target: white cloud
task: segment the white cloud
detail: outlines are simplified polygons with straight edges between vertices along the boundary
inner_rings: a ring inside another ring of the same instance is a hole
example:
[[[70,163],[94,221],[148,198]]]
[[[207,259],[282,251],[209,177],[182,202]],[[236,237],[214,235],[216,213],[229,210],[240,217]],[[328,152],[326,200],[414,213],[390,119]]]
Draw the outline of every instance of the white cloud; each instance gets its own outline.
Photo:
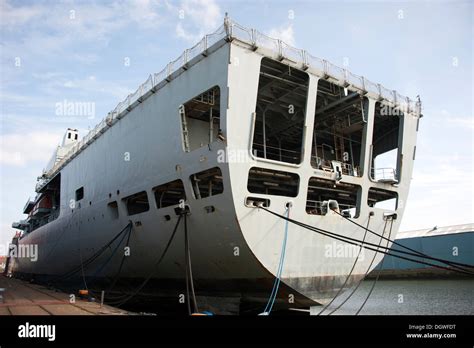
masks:
[[[455,128],[470,129],[474,129],[474,117],[467,115],[458,115],[446,109],[436,110],[432,109],[428,109],[423,112],[431,118],[429,119],[436,119],[436,126],[445,128],[446,126]]]
[[[7,1],[2,0],[0,3],[0,19],[1,17],[0,25],[7,29],[11,29],[20,25],[22,25],[43,14],[43,7],[37,5],[25,7],[14,7],[10,5]]]
[[[115,2],[106,4],[81,2],[75,3],[68,3],[46,4],[30,6],[13,6],[4,0],[0,2],[1,27],[21,34],[21,41],[16,36],[14,40],[3,39],[2,45],[5,52],[14,57],[18,56],[25,58],[37,55],[51,55],[64,54],[64,50],[68,45],[75,46],[79,45],[83,42],[91,42],[98,44],[107,45],[111,34],[132,25],[144,30],[156,30],[161,26],[167,17],[163,10],[163,6],[160,2],[151,0],[131,0],[123,2]],[[94,56],[85,54],[75,58],[88,61],[95,60]]]
[[[470,182],[472,187],[472,173],[464,168],[452,164],[462,163],[462,162],[457,154],[454,154],[450,159],[450,163],[444,163],[443,158],[439,159],[432,167],[425,167],[422,169],[415,169],[413,175],[413,182],[420,187],[430,187],[434,186],[439,187],[448,187],[464,185]],[[469,159],[466,160],[468,164]]]
[[[113,96],[118,101],[124,99],[127,95],[133,91],[125,87],[121,87],[121,85],[115,81],[103,81],[96,78],[98,77],[91,75],[84,78],[68,79],[64,79],[66,78],[52,80],[49,85],[49,87],[54,87],[58,89],[58,94],[60,89],[65,88],[74,89],[83,91],[89,95],[93,95],[95,91],[97,92]]]
[[[13,92],[6,93],[2,91],[0,94],[0,100],[2,104],[9,104],[10,106],[15,105],[24,108],[24,107],[31,108],[51,108],[51,102],[42,97],[34,95],[28,95],[12,93]]]
[[[448,125],[458,127],[470,129],[474,129],[474,118],[470,117],[449,117],[447,120]]]
[[[64,99],[65,91],[69,89],[75,91],[76,98],[86,98],[90,99],[90,96],[94,96],[94,100],[100,98],[95,95],[99,93],[113,97],[117,102],[124,99],[127,95],[136,89],[124,87],[126,83],[99,79],[94,75],[78,78],[71,78],[63,74],[53,72],[33,73],[32,75],[34,78],[41,81],[41,90],[44,95],[26,95],[3,91],[0,92],[0,102],[23,107],[34,108],[32,107],[51,109],[59,99]]]
[[[1,230],[0,231],[0,244],[3,246],[0,246],[0,256],[4,256],[7,254],[6,250],[8,250],[8,245],[11,243],[12,239],[16,232],[17,231],[12,228],[11,229],[11,224],[3,223],[0,226]]]
[[[175,29],[177,37],[191,42],[198,41],[201,37],[202,36],[192,34],[187,32],[183,27],[182,23],[180,22],[178,22]]]
[[[470,222],[474,222],[474,180],[472,176],[472,170],[469,165],[472,161],[472,156],[461,155],[453,151],[450,155],[438,153],[421,157],[423,167],[415,165],[405,212],[402,222],[401,230],[423,229],[432,225],[445,226]]]
[[[198,42],[204,35],[208,34],[218,28],[222,21],[223,24],[223,17],[220,9],[217,3],[213,0],[183,0],[178,7],[168,4],[168,6],[172,11],[176,13],[176,18],[178,18],[178,22],[176,26],[175,32],[178,37],[190,42]],[[182,14],[183,18],[178,17]]]
[[[162,24],[163,18],[159,15],[159,11],[157,9],[159,6],[159,1],[147,0],[134,0],[127,3],[128,14],[131,20],[133,21],[143,28],[152,29],[156,29]]]
[[[90,54],[87,53],[83,54],[75,54],[73,55],[73,59],[81,63],[82,64],[91,64],[96,62],[99,60],[99,56],[96,54]]]
[[[50,159],[54,149],[60,142],[62,135],[61,133],[46,132],[40,131],[32,131],[28,132],[22,132],[0,135],[0,142],[1,146],[0,153],[0,163],[3,165],[16,166],[23,167],[32,162],[40,161],[45,163]]]
[[[292,46],[295,46],[295,41],[294,32],[292,24],[287,24],[289,25],[278,28],[274,28],[269,31],[268,31],[267,35],[270,37],[282,40],[285,43]]]

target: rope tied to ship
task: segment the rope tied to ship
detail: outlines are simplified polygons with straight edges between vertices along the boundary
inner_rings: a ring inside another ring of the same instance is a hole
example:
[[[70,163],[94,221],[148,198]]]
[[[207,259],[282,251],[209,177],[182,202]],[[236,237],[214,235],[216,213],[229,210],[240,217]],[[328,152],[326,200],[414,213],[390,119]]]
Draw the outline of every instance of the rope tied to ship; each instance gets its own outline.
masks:
[[[257,207],[273,215],[286,220],[296,225],[312,231],[340,241],[365,248],[365,249],[385,254],[409,261],[426,265],[441,269],[464,274],[474,275],[474,273],[458,266],[459,265],[469,268],[474,268],[474,265],[461,264],[438,258],[432,257],[423,253],[414,250],[414,253],[396,249],[391,249],[387,246],[383,246],[353,238],[332,232],[306,224],[301,222],[284,216],[268,209],[262,206]],[[395,254],[393,252],[416,257],[420,257],[441,263],[444,263],[449,265],[454,264],[452,267],[447,267],[432,263]],[[366,230],[373,233],[386,240],[393,243],[394,241],[368,229]],[[379,248],[383,250],[378,250]]]
[[[286,246],[288,235],[288,219],[285,223],[284,236],[280,256],[279,265],[278,263],[277,273],[269,299],[263,313],[259,315],[270,315],[274,305],[279,288],[283,267],[286,251]],[[287,203],[286,208],[286,217],[289,218],[290,213],[291,203]]]
[[[474,275],[474,273],[459,266],[463,266],[469,268],[473,268],[474,266],[450,261],[430,256],[410,248],[406,247],[391,239],[394,216],[396,218],[395,214],[388,216],[385,220],[384,228],[381,235],[369,229],[369,224],[371,216],[370,213],[366,227],[356,223],[357,225],[365,230],[363,240],[356,239],[315,227],[306,224],[289,218],[289,216],[284,216],[274,212],[266,208],[261,204],[255,207],[261,209],[273,215],[292,223],[309,230],[346,243],[359,246],[359,252],[353,265],[342,286],[332,300],[326,305],[322,309],[317,315],[319,315],[327,309],[334,301],[339,296],[352,273],[359,257],[362,248],[375,252],[370,264],[367,269],[364,275],[353,290],[346,299],[327,315],[331,315],[345,304],[360,286],[364,278],[367,276],[378,253],[391,256],[413,262],[426,265],[433,267],[463,274]],[[365,299],[355,314],[358,315],[365,305],[370,297],[380,276],[383,263],[383,259],[378,268],[377,275]],[[398,253],[417,257],[421,257],[449,265],[450,267],[443,266],[391,253],[390,251],[394,251]],[[380,237],[378,246],[365,240],[368,231]],[[414,252],[409,252],[401,250],[393,249],[389,246],[390,242],[410,250]],[[389,237],[384,237],[385,232],[388,221],[390,221]],[[382,240],[388,241],[385,246],[381,246]],[[347,219],[349,219],[336,211],[332,210],[337,214]],[[375,248],[370,247],[375,246]]]
[[[339,289],[335,296],[334,296],[332,300],[322,307],[322,309],[317,314],[318,316],[322,314],[338,297],[342,292],[351,276],[359,259],[360,256],[363,249],[361,245],[359,248],[358,253],[355,259],[351,269],[346,278],[343,284]],[[362,241],[365,242],[365,239],[367,235],[367,230],[368,230],[371,218],[374,214],[372,213],[373,214],[369,214],[369,215],[367,223]],[[372,264],[371,262],[368,269],[365,273],[364,277],[365,279],[365,277],[369,271]],[[355,290],[348,297],[351,297],[352,295],[358,287],[361,282],[361,281],[357,285]],[[386,221],[385,223],[384,230],[382,234],[385,232]],[[375,258],[376,253],[373,257]],[[346,298],[345,302],[346,300],[349,298]]]
[[[128,229],[132,230],[131,229],[133,224],[130,220],[129,223],[116,235],[107,243],[96,252],[83,262],[82,261],[82,254],[81,259],[80,265],[74,267],[70,270],[54,278],[49,281],[55,283],[69,278],[75,274],[85,269],[89,266],[106,250]]]

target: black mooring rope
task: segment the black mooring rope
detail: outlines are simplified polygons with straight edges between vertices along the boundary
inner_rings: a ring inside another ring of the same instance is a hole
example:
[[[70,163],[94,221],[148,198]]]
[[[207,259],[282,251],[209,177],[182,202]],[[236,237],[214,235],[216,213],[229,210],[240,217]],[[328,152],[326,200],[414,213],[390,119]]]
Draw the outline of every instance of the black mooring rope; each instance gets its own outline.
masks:
[[[131,221],[111,240],[85,261],[80,264],[81,265],[76,266],[69,271],[50,280],[50,282],[55,283],[68,278],[82,270],[88,266],[93,262],[108,248],[112,245],[114,241],[118,239],[129,227],[132,223]]]
[[[358,246],[362,246],[366,249],[378,252],[395,257],[413,262],[422,264],[441,269],[464,274],[474,275],[474,273],[472,272],[455,268],[446,267],[423,261],[402,256],[386,251],[378,250],[368,246],[373,246],[399,253],[413,256],[418,257],[422,257],[419,255],[407,252],[400,250],[394,250],[387,247],[379,246],[372,243],[367,242],[363,242],[357,239],[341,235],[322,229],[311,226],[295,220],[291,219],[260,206],[260,208],[276,216],[289,221],[295,224],[305,228],[321,234],[346,243]],[[440,262],[448,262],[448,261],[431,257],[427,255],[423,254],[423,257],[429,259],[434,260]],[[473,265],[468,267],[474,267]],[[383,237],[384,239],[387,237]]]
[[[421,252],[406,246],[400,243],[399,243],[395,240],[390,240],[389,238],[389,241],[396,245],[401,247],[412,252],[414,252],[423,257],[449,265],[455,267],[459,269],[464,270],[463,268],[457,267],[456,266],[466,267],[469,268],[474,268],[474,265],[472,265],[461,263],[456,262],[432,257]],[[345,216],[336,211],[333,211],[337,214],[359,227],[364,229],[365,227]],[[382,237],[377,233],[369,229],[368,230],[369,232],[380,237]],[[396,251],[400,252],[400,251],[396,249],[391,250]],[[383,237],[384,240],[387,237]]]
[[[345,299],[334,309],[330,312],[329,311],[328,315],[331,315],[338,310],[353,296],[360,286],[370,271],[374,261],[375,261],[377,254],[378,253],[375,253],[368,267],[363,276]],[[385,233],[386,227],[388,222],[386,219],[385,222],[384,227],[382,233],[382,237]],[[383,239],[384,238],[380,238],[379,243],[380,247]]]
[[[348,275],[347,276],[342,286],[341,286],[336,294],[330,302],[323,306],[323,307],[317,315],[321,315],[338,297],[342,292],[349,279],[352,274],[353,270],[354,270],[363,248],[360,245],[359,250],[357,256]],[[369,226],[370,220],[372,216],[373,215],[369,215],[366,228],[365,231],[362,241],[364,242],[367,235],[367,230]]]
[[[378,270],[376,278],[372,284],[372,286],[370,290],[362,304],[355,314],[356,315],[358,315],[367,302],[371,295],[377,283],[382,270],[383,264],[385,258],[384,257],[378,267]],[[391,219],[390,222],[390,227],[389,232],[388,239],[390,239],[392,231],[393,223],[393,219]],[[388,248],[388,246],[390,242],[388,241],[387,241],[386,245]]]
[[[182,217],[182,215],[180,214],[176,224],[170,237],[165,248],[160,256],[152,268],[152,270],[149,274],[145,279],[132,294],[128,295],[125,299],[121,301],[111,302],[109,303],[119,307],[126,303],[127,302],[132,298],[138,294],[153,276],[156,272],[156,267],[161,263],[168,251],[171,244],[174,239],[177,230]]]
[[[194,309],[194,312],[197,313],[199,312],[195,294],[193,276],[192,272],[191,257],[189,243],[189,239],[187,225],[187,214],[185,211],[184,216],[184,222],[185,244],[185,248],[186,270],[186,280],[187,298],[188,308],[189,314],[192,314],[190,306],[191,299],[189,293],[189,287],[191,290],[191,292]]]

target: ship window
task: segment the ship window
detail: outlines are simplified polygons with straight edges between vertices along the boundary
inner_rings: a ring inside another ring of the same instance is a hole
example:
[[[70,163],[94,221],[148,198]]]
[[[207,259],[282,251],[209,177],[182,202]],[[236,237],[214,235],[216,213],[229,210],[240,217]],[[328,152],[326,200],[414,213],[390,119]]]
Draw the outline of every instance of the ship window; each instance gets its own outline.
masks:
[[[75,135],[74,139],[77,140],[78,138],[78,134],[75,134]]]
[[[128,213],[128,215],[133,215],[145,212],[149,210],[149,204],[147,194],[145,191],[143,191],[122,199],[124,202],[125,200]]]
[[[309,179],[306,207],[306,211],[308,214],[321,215],[327,214],[328,204],[330,208],[332,204],[328,201],[336,201],[339,208],[340,213],[348,217],[358,217],[359,213],[358,202],[360,198],[361,186],[341,182],[335,183],[334,181],[313,177]]]
[[[183,104],[179,106],[178,113],[180,118],[182,134],[183,147],[186,152],[194,150],[207,145],[217,140],[220,130],[220,88],[215,86]]]
[[[261,62],[255,117],[252,151],[257,157],[272,160],[296,164],[301,163],[303,144],[303,132],[305,120],[306,106],[309,79],[308,74],[276,61],[264,57]]]
[[[252,167],[249,172],[247,188],[249,192],[262,194],[283,196],[296,197],[298,193],[299,185],[299,176],[296,174],[282,171],[278,171],[264,168]]]
[[[71,133],[68,133],[68,139],[71,139]]]
[[[116,201],[115,201],[108,203],[107,208],[109,215],[112,219],[118,219],[119,215],[118,209],[118,205]]]
[[[181,200],[186,200],[186,197],[184,187],[182,180],[179,179],[174,181],[163,184],[154,188],[153,188],[157,209],[179,204]]]
[[[190,178],[192,185],[194,194],[196,199],[199,199],[223,193],[223,181],[221,169],[217,167],[215,167],[192,175],[191,174]]]
[[[345,89],[324,79],[319,79],[318,84],[313,132],[311,163],[312,167],[333,173],[336,166],[341,168],[343,175],[362,176],[363,150],[363,140],[365,135],[368,106],[368,98],[361,97],[359,93]]]
[[[398,196],[396,192],[386,190],[377,188],[370,188],[368,194],[368,200],[367,204],[371,207],[377,208],[394,211],[397,209],[398,201]]]
[[[399,148],[401,141],[401,133],[403,117],[403,113],[398,109],[383,105],[378,102],[375,107],[372,146],[371,178],[377,181],[388,183],[395,183],[399,181],[399,171],[401,164],[401,158]]]
[[[82,187],[80,188],[75,191],[75,200],[78,201],[83,199],[84,195],[84,187]]]

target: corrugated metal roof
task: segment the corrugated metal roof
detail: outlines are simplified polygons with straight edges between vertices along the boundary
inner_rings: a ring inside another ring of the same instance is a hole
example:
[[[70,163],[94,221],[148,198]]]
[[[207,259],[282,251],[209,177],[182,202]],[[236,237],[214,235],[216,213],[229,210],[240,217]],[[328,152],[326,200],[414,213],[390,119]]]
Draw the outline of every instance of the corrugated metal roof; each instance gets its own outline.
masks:
[[[431,228],[418,230],[406,231],[398,232],[397,239],[413,238],[420,237],[428,237],[440,235],[444,235],[461,233],[472,232],[474,231],[474,223],[470,223],[466,224],[454,225],[449,226],[439,227],[435,226]]]

